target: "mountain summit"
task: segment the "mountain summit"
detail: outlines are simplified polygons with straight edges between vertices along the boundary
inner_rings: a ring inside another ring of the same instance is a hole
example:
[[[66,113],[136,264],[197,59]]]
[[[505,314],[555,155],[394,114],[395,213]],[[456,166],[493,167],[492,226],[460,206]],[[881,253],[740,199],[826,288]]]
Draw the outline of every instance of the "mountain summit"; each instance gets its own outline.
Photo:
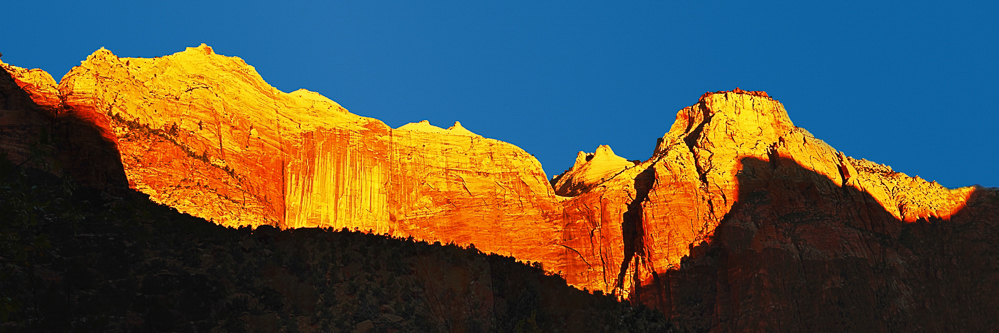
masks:
[[[474,134],[457,123],[445,130],[425,121],[392,128],[375,119],[355,115],[326,97],[306,90],[284,93],[270,86],[242,59],[219,55],[206,45],[158,58],[121,58],[102,48],[56,83],[47,73],[4,64],[1,147],[14,162],[67,171],[88,184],[131,187],[149,195],[152,200],[225,226],[343,227],[431,241],[452,242],[536,262],[579,288],[603,291],[659,309],[673,319],[694,326],[724,331],[749,329],[874,331],[943,330],[947,322],[960,322],[968,329],[983,329],[999,304],[991,295],[999,291],[998,198],[996,190],[977,187],[950,189],[866,160],[851,158],[793,124],[783,106],[765,93],[739,90],[705,93],[694,105],[681,109],[647,161],[629,161],[615,155],[607,145],[590,154],[580,152],[573,167],[549,181],[535,158],[514,145]],[[62,136],[57,162],[33,160],[29,141],[44,130]],[[967,312],[970,303],[987,312]]]

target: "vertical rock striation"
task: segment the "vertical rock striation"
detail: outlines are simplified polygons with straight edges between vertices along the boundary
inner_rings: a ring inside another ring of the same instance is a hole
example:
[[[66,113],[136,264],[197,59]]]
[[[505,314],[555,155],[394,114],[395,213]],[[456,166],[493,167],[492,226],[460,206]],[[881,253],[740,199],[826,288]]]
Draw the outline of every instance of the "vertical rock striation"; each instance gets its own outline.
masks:
[[[446,130],[423,121],[393,129],[378,120],[355,115],[329,99],[304,89],[286,94],[270,86],[241,58],[220,56],[206,45],[156,59],[120,58],[101,48],[57,83],[47,73],[0,64],[0,145],[8,158],[56,173],[64,172],[93,185],[132,186],[158,202],[223,225],[350,228],[434,241],[474,244],[480,249],[538,262],[576,287],[609,292],[659,309],[684,326],[715,330],[837,331],[986,330],[999,305],[991,296],[999,291],[999,234],[999,196],[994,189],[975,187],[949,189],[872,162],[848,157],[792,123],[782,104],[763,93],[737,90],[704,94],[695,105],[682,109],[647,161],[627,161],[602,145],[592,154],[580,152],[572,168],[548,181],[537,160],[516,146],[474,134],[457,123]]]
[[[546,221],[555,210],[553,193],[537,160],[513,145],[479,136],[457,124],[445,130],[423,121],[394,129],[377,120],[355,115],[325,97],[303,89],[287,94],[268,85],[253,68],[239,58],[220,56],[204,45],[158,59],[120,58],[102,48],[66,75],[58,87],[67,108],[94,114],[94,119],[117,142],[130,186],[149,194],[153,200],[223,225],[274,225],[286,228],[315,227],[351,228],[445,242],[474,243],[481,248],[509,255],[526,253],[524,260],[540,260],[551,255],[553,227]],[[517,236],[525,233],[539,236],[528,238]]]
[[[942,242],[926,230],[939,228],[969,239],[996,239],[996,191],[971,187],[952,190],[868,161],[849,158],[791,123],[782,105],[764,93],[737,91],[705,94],[698,103],[680,111],[670,131],[659,142],[652,158],[565,201],[563,241],[577,256],[564,255],[568,281],[605,290],[613,288],[631,300],[652,306],[691,326],[724,331],[765,328],[776,330],[880,331],[926,329],[918,324],[923,316],[977,323],[966,328],[982,329],[980,320],[967,321],[967,315],[939,316],[946,310],[929,304],[954,302],[953,296],[927,295],[913,291],[931,288],[919,275],[939,270],[925,263],[943,259],[941,254],[906,246],[906,242],[931,239],[938,246],[964,253],[979,245],[958,243],[959,236]],[[997,259],[994,249],[967,259],[979,268]],[[982,280],[997,281],[999,275],[995,266],[973,275]],[[997,289],[980,285],[951,288],[966,293]],[[975,298],[981,304],[996,303],[986,298]]]

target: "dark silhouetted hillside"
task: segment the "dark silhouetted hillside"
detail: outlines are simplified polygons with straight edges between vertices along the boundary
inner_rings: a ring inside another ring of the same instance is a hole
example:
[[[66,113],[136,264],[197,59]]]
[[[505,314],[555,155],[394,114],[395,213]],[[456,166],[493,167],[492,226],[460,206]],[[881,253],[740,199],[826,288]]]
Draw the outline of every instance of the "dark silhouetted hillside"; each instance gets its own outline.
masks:
[[[671,327],[660,313],[644,307],[631,307],[608,296],[593,295],[567,286],[561,277],[546,275],[539,265],[526,265],[508,257],[484,254],[472,248],[417,242],[345,230],[313,229],[279,230],[271,227],[231,229],[177,212],[173,209],[150,202],[142,193],[130,192],[116,196],[96,189],[75,186],[70,180],[13,165],[3,159],[0,180],[0,278],[0,323],[3,331],[288,331],[369,331],[373,332],[498,331],[513,332],[668,331]]]

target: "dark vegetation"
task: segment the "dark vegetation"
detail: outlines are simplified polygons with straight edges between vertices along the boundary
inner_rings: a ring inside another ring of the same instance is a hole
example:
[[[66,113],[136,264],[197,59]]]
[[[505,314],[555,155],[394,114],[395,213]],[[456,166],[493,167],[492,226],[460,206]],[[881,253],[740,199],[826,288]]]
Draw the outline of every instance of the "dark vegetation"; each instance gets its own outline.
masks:
[[[475,249],[407,240],[344,230],[318,229],[278,230],[270,227],[230,229],[152,203],[145,195],[132,191],[109,192],[76,186],[71,180],[16,166],[0,157],[0,331],[267,331],[376,332],[499,331],[504,332],[673,331],[662,314],[642,306],[632,307],[608,296],[594,295],[567,286],[561,277],[546,275],[539,265],[522,264],[509,257],[484,254]]]

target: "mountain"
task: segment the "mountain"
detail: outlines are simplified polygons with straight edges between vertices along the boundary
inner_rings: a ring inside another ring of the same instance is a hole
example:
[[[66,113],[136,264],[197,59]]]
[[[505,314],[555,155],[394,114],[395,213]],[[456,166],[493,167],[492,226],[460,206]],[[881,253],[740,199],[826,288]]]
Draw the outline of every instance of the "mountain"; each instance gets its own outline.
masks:
[[[280,230],[264,225],[255,229],[223,227],[150,201],[148,196],[133,190],[110,192],[76,185],[72,179],[10,164],[5,158],[0,161],[0,224],[0,331],[5,332],[281,332],[433,332],[478,331],[578,332],[597,329],[607,332],[680,332],[661,313],[644,306],[632,306],[607,295],[591,294],[568,286],[562,278],[544,272],[539,266],[468,248],[344,230],[305,228]]]
[[[453,243],[536,262],[576,287],[602,291],[656,308],[683,326],[716,330],[915,330],[986,329],[999,315],[994,295],[999,287],[999,254],[996,250],[999,197],[995,189],[972,187],[950,189],[866,160],[846,156],[792,123],[782,104],[765,93],[739,90],[706,93],[693,105],[679,111],[675,121],[646,161],[627,161],[603,145],[591,154],[580,152],[573,167],[549,181],[535,158],[513,145],[474,134],[457,123],[446,130],[423,122],[392,128],[375,119],[354,115],[322,95],[303,90],[286,94],[270,86],[242,59],[219,55],[206,45],[155,59],[120,58],[101,48],[57,83],[45,72],[2,65],[16,86],[6,84],[1,145],[15,164],[31,160],[31,141],[44,131],[60,134],[49,149],[59,152],[57,160],[32,165],[58,165],[86,183],[111,188],[127,186],[149,195],[152,200],[225,226],[327,227],[357,229],[433,242]]]
[[[598,258],[621,264],[620,268],[604,265],[604,275],[633,300],[658,308],[672,318],[723,331],[764,329],[782,331],[897,331],[966,329],[983,331],[999,309],[995,299],[982,295],[995,293],[999,280],[995,242],[999,199],[995,189],[973,188],[949,189],[868,161],[849,158],[791,123],[782,105],[764,93],[736,91],[705,94],[697,103],[678,112],[676,122],[658,143],[653,157],[582,193],[565,204],[585,216],[568,224],[565,241],[581,239],[580,272]],[[623,230],[621,239],[598,243],[588,230]],[[617,207],[613,215],[584,214],[590,207]],[[624,260],[596,253],[620,254],[623,247]],[[639,286],[629,295],[629,280]]]

